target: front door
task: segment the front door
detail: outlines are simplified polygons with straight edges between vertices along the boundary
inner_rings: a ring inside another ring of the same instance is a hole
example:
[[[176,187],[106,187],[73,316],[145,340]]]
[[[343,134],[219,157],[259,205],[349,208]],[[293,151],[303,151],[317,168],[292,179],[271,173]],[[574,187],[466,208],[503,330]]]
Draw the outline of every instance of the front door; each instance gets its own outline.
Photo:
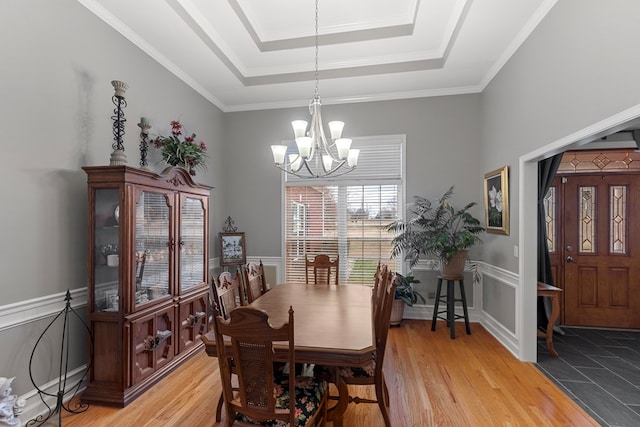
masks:
[[[601,174],[597,175],[567,175],[557,178],[559,193],[560,231],[557,254],[553,259],[560,263],[554,270],[559,286],[564,289],[564,324],[574,326],[608,327],[615,328],[640,328],[640,175],[626,174]]]

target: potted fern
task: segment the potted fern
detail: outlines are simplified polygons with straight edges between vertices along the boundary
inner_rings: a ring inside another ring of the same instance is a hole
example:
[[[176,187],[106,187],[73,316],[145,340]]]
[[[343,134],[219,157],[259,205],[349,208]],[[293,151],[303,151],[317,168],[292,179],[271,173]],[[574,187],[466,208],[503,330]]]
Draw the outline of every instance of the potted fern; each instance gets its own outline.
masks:
[[[453,194],[453,185],[434,203],[427,199],[419,196],[414,196],[413,206],[410,210],[411,216],[407,221],[399,220],[387,225],[387,231],[397,234],[392,241],[392,250],[391,257],[395,258],[404,253],[404,258],[412,269],[422,256],[437,258],[440,262],[441,273],[453,276],[458,276],[462,274],[467,257],[468,249],[481,241],[478,235],[485,230],[480,224],[480,221],[468,211],[477,204],[472,202],[459,209],[455,208],[449,201]]]
[[[395,297],[393,302],[390,320],[390,325],[394,326],[400,324],[403,317],[404,307],[405,305],[412,306],[420,300],[424,303],[426,303],[425,298],[414,289],[412,284],[421,282],[410,273],[404,276],[396,272],[398,280],[395,290]]]

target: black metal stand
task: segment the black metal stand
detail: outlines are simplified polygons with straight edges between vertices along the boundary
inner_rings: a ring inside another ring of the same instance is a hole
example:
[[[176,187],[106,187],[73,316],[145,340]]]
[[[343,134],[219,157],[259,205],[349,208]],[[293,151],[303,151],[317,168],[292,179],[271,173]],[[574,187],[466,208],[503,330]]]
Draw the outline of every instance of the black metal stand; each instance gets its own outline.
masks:
[[[148,168],[147,155],[149,142],[148,137],[149,129],[152,127],[146,122],[142,121],[147,119],[141,119],[141,122],[137,124],[141,128],[140,139],[140,143],[139,147],[140,151],[140,168]]]
[[[113,126],[114,142],[111,147],[115,150],[124,150],[123,139],[125,132],[125,124],[126,120],[124,117],[124,112],[123,110],[127,105],[125,98],[122,96],[115,95],[112,97],[112,101],[116,107],[114,110],[114,115],[110,118],[114,121]]]
[[[29,361],[29,373],[31,381],[36,389],[41,400],[47,408],[48,412],[28,421],[25,426],[38,426],[42,425],[54,415],[58,414],[58,425],[62,425],[62,409],[70,413],[81,413],[85,411],[89,408],[88,404],[80,402],[76,403],[74,408],[72,409],[69,404],[77,394],[82,384],[90,369],[93,358],[93,337],[89,327],[79,314],[71,307],[71,303],[72,298],[68,289],[65,298],[66,304],[65,308],[59,313],[54,318],[45,329],[36,342]],[[32,366],[37,348],[43,338],[51,328],[56,321],[63,316],[62,337],[60,356],[58,392],[55,395],[44,390],[40,389],[33,377]],[[84,327],[91,340],[91,350],[90,359],[82,376],[76,384],[67,386],[67,374],[69,359],[69,353],[70,313],[74,314]],[[45,400],[46,396],[57,398],[55,407],[51,407]],[[64,398],[71,393],[72,394],[65,405]]]

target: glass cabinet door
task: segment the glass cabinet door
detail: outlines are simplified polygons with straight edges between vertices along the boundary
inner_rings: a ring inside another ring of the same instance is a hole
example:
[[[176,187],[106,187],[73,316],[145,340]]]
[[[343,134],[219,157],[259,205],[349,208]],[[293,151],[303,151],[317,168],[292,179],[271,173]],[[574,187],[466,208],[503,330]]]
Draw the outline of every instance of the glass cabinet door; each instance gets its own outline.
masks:
[[[205,212],[204,201],[198,198],[184,197],[181,204],[180,225],[180,289],[181,293],[204,282],[205,280],[205,221]]]
[[[146,191],[142,191],[136,203],[135,216],[135,287],[135,304],[138,306],[170,294],[169,284],[170,280],[169,274],[170,254],[170,208],[165,193]]]
[[[94,297],[94,311],[115,312],[119,311],[119,257],[120,251],[119,230],[119,188],[114,188],[95,190],[94,214],[93,223],[95,240],[94,241]]]

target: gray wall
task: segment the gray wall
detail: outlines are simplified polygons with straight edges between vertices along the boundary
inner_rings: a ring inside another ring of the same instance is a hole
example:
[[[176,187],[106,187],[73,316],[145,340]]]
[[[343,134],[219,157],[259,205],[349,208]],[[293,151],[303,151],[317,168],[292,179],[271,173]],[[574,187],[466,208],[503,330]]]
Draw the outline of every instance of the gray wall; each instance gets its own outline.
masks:
[[[341,105],[324,105],[322,113],[325,122],[339,119],[345,122],[343,135],[347,137],[398,134],[406,134],[407,182],[407,198],[409,202],[414,194],[431,198],[440,197],[451,185],[455,186],[454,205],[462,205],[475,200],[479,205],[473,213],[482,218],[482,169],[477,160],[481,155],[480,134],[480,95],[451,96]],[[225,118],[226,140],[225,157],[228,161],[226,212],[233,217],[239,229],[246,232],[248,256],[281,256],[281,172],[273,166],[270,145],[292,138],[291,121],[295,119],[309,119],[306,107],[291,109],[226,113]]]
[[[130,85],[127,93],[125,149],[131,167],[139,164],[139,129],[136,125],[142,115],[150,119],[153,132],[168,133],[170,120],[177,119],[209,145],[208,171],[198,174],[195,180],[213,186],[212,221],[219,220],[221,213],[215,198],[224,198],[222,163],[222,112],[108,26],[75,0],[8,0],[3,2],[0,17],[0,73],[3,83],[0,87],[0,120],[2,124],[2,207],[0,217],[3,244],[0,250],[0,306],[86,287],[87,215],[86,175],[80,168],[85,165],[105,165],[109,163],[112,141],[113,89],[110,80],[121,80]],[[41,330],[39,322],[0,332],[3,349],[0,353],[0,376],[17,375],[13,385],[14,392],[20,394],[32,389],[27,371],[28,353]],[[156,162],[160,159],[154,150],[150,166],[158,172],[164,168]],[[74,351],[84,355],[84,343]]]
[[[640,55],[636,55],[640,39],[640,28],[636,19],[640,12],[640,2],[629,0],[600,1],[596,0],[560,0],[544,19],[482,94],[483,151],[483,169],[487,171],[509,164],[511,171],[511,236],[507,238],[502,236],[488,238],[484,247],[484,258],[488,262],[517,272],[517,258],[503,255],[513,253],[513,245],[518,244],[519,157],[639,103],[640,80],[638,74]]]
[[[0,304],[5,308],[14,303],[48,296],[86,286],[86,177],[80,166],[107,164],[111,150],[112,79],[128,82],[125,145],[131,166],[138,164],[138,117],[150,117],[153,132],[167,133],[169,120],[177,118],[209,145],[208,171],[198,174],[197,181],[214,186],[210,229],[214,237],[228,215],[233,217],[239,229],[247,233],[247,255],[280,257],[281,215],[280,174],[271,164],[270,145],[291,137],[290,120],[306,117],[306,108],[230,113],[221,112],[74,0],[5,0],[0,18],[0,74],[4,82],[0,89],[3,137],[2,236],[5,243],[0,253]],[[457,187],[454,202],[478,201],[477,215],[482,215],[482,176],[486,172],[508,164],[511,169],[511,236],[486,235],[471,256],[510,273],[520,269],[512,247],[519,243],[519,202],[536,194],[519,194],[519,157],[638,103],[640,56],[636,55],[640,33],[635,18],[640,15],[640,2],[633,0],[560,0],[482,94],[324,106],[325,122],[339,117],[346,122],[345,137],[403,133],[407,135],[407,198],[415,194],[436,198],[450,185]],[[28,379],[25,356],[44,323],[40,321],[0,332],[5,351],[0,353],[0,375],[17,375],[13,392],[20,394],[32,389]],[[482,295],[491,315],[513,332],[518,314],[513,287],[490,285]],[[211,240],[212,256],[217,254],[216,238]],[[155,152],[151,165],[159,171],[158,158]]]
[[[576,132],[587,132],[589,127],[639,104],[640,81],[638,75],[640,56],[636,55],[640,33],[637,18],[640,13],[640,2],[629,0],[600,1],[596,0],[559,0],[553,8],[483,92],[481,105],[483,136],[482,164],[485,172],[508,164],[511,169],[511,236],[488,236],[482,249],[484,262],[519,274],[521,301],[514,300],[517,317],[522,328],[518,333],[526,349],[519,356],[529,359],[531,354],[535,355],[535,235],[535,164],[528,163],[527,170],[520,170],[519,159],[527,160],[533,151],[545,152],[547,145],[555,145]],[[505,303],[505,297],[513,291],[501,285],[497,295],[494,288],[485,286],[483,298],[487,301],[496,300]],[[508,309],[508,304],[490,304],[484,308],[496,319],[504,319]],[[520,244],[521,260],[513,258],[513,246]],[[526,216],[526,224],[519,224],[519,215]],[[522,202],[528,208],[523,212],[519,212]],[[527,190],[520,194],[520,185]],[[520,182],[523,173],[527,178]]]
[[[209,145],[208,171],[198,174],[197,181],[219,187],[221,176],[222,112],[130,43],[74,0],[49,1],[43,0],[13,0],[3,3],[0,52],[3,58],[1,71],[4,83],[1,90],[4,149],[2,175],[4,179],[2,219],[3,240],[12,244],[5,245],[0,260],[2,275],[2,300],[4,304],[86,286],[86,176],[80,166],[108,164],[113,140],[111,116],[113,112],[111,80],[122,80],[130,85],[125,95],[128,105],[124,110],[127,121],[124,143],[130,166],[137,166],[139,161],[139,129],[136,125],[142,115],[150,118],[153,132],[168,133],[170,119],[181,119],[186,127]],[[157,153],[152,149],[150,165],[156,171],[162,170]],[[216,219],[217,205],[212,204]]]

